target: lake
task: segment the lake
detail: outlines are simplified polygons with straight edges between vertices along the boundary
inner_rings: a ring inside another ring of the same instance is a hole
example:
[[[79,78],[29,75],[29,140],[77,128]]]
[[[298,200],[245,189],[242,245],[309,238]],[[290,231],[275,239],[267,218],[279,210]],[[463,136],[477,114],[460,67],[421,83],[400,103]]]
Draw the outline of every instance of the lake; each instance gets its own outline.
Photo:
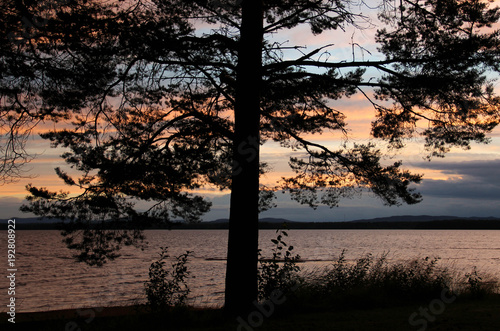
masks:
[[[58,231],[46,230],[17,230],[16,235],[16,312],[42,311],[73,308],[127,305],[145,302],[144,283],[147,279],[150,264],[157,259],[161,246],[168,246],[170,255],[177,256],[188,250],[193,252],[188,267],[191,272],[189,282],[192,291],[190,303],[199,306],[214,307],[223,305],[227,239],[227,230],[145,230],[148,246],[142,251],[133,247],[127,247],[121,251],[121,257],[101,267],[90,267],[74,261],[70,251],[66,248]],[[300,255],[303,261],[300,265],[305,271],[331,264],[345,248],[347,260],[352,260],[370,253],[377,257],[387,252],[389,260],[395,261],[421,257],[441,257],[439,265],[456,267],[464,273],[477,266],[479,270],[500,275],[500,231],[496,230],[288,230],[289,237],[284,240],[295,247],[294,252]],[[270,256],[273,245],[270,240],[276,237],[275,230],[260,230],[260,245],[264,256]],[[3,265],[7,265],[7,231],[0,231],[1,256]],[[7,271],[5,267],[0,288],[0,293],[6,294],[8,289]],[[6,311],[8,295],[1,295],[2,312]]]

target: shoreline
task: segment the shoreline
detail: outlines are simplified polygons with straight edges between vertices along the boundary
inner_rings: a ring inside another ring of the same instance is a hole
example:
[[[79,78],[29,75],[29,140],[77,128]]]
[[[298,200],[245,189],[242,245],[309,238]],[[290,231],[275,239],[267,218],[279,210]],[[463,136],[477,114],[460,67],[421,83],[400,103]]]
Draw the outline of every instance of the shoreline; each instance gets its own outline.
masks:
[[[66,319],[77,319],[88,318],[88,316],[93,315],[97,317],[115,317],[127,315],[131,313],[147,313],[145,305],[130,305],[128,306],[93,307],[74,308],[60,309],[44,311],[24,312],[20,312],[16,313],[16,322],[24,323],[27,322],[46,321]],[[1,313],[7,315],[6,311]]]
[[[319,330],[371,330],[375,331],[404,330],[414,331],[418,329],[416,322],[424,323],[422,315],[412,319],[415,314],[425,309],[433,314],[432,320],[425,321],[428,331],[440,330],[444,331],[451,330],[473,331],[477,330],[496,331],[500,330],[500,294],[480,299],[460,298],[442,307],[433,306],[433,301],[416,301],[401,305],[396,303],[386,306],[362,307],[352,306],[340,307],[327,307],[320,309],[316,307],[287,308],[275,311],[272,315],[265,318],[256,330],[262,331],[282,329],[291,330],[301,330],[305,328]],[[237,330],[240,319],[228,318],[221,309],[182,307],[159,313],[150,312],[145,305],[134,305],[97,308],[66,309],[43,312],[22,313],[16,314],[16,324],[20,327],[42,330],[110,330],[116,329],[125,330],[156,329],[179,330]],[[9,323],[2,319],[0,325]]]
[[[464,220],[462,221],[436,221],[414,222],[293,222],[287,223],[286,228],[290,230],[390,230],[500,230],[500,221],[488,221],[480,220],[476,221]],[[227,223],[207,223],[185,224],[174,224],[169,225],[146,227],[141,230],[228,230],[229,227]],[[61,230],[61,225],[57,223],[21,223],[16,225],[16,229],[21,231],[26,230]],[[277,230],[283,228],[283,224],[261,222],[259,225],[259,230]],[[109,227],[109,229],[129,229],[127,226]],[[2,226],[0,230],[6,230],[6,226]]]

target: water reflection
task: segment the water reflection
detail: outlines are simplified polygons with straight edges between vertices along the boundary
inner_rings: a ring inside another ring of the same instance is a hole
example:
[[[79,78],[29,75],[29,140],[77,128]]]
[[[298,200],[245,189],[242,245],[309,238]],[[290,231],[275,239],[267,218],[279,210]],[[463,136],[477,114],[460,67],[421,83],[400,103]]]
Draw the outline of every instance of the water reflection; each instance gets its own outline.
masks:
[[[60,232],[47,230],[43,231],[26,230],[16,232],[18,272],[16,295],[19,312],[134,304],[146,301],[143,288],[151,262],[157,259],[161,246],[169,246],[169,256],[177,256],[189,250],[194,252],[188,266],[191,272],[191,303],[200,306],[217,306],[223,304],[227,230],[153,230],[145,232],[149,248],[143,251],[132,247],[125,247],[120,258],[99,268],[75,262],[61,240]],[[441,257],[441,263],[467,271],[474,265],[480,270],[500,275],[500,231],[488,230],[467,231],[463,230],[290,230],[287,243],[292,245],[305,262],[300,264],[303,269],[309,270],[326,265],[335,260],[343,249],[347,249],[346,257],[351,260],[370,253],[376,256],[389,252],[389,261],[419,257]],[[269,253],[273,245],[270,240],[276,236],[273,230],[263,230],[261,234],[261,246],[264,256]],[[2,231],[0,242],[2,248],[6,243],[6,231]],[[7,288],[3,281],[0,286],[2,294]],[[2,250],[2,260],[6,261],[6,250]]]

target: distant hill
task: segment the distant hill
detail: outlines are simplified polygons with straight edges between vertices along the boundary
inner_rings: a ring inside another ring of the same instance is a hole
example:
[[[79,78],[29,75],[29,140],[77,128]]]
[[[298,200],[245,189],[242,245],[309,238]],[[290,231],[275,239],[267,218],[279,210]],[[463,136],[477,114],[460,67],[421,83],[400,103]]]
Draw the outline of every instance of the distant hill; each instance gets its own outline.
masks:
[[[59,219],[53,219],[43,218],[41,219],[36,217],[30,218],[20,218],[14,217],[16,224],[46,224],[59,223],[63,221]],[[5,223],[6,223],[8,219],[2,219],[0,222]]]
[[[38,218],[34,217],[35,218],[14,218],[16,221],[16,228],[21,229],[58,229],[58,224],[63,221],[59,219]],[[216,219],[218,220],[191,224],[187,224],[181,221],[175,221],[169,226],[155,226],[152,228],[168,228],[207,229],[227,229],[228,227],[229,219]],[[296,222],[281,218],[263,218],[258,221],[262,224],[270,225],[274,228],[279,227],[284,223],[292,224]],[[0,222],[0,229],[7,229],[7,219],[2,219]]]
[[[500,229],[500,218],[490,217],[470,217],[466,218],[454,216],[406,215],[389,217],[357,220],[346,222],[298,222],[280,218],[263,218],[259,220],[261,229],[275,229],[280,228],[283,223],[287,223],[287,227],[291,229]],[[214,221],[187,225],[180,225],[181,228],[198,229],[228,229],[228,219],[219,219]]]
[[[447,216],[416,215],[402,215],[398,216],[383,217],[368,219],[362,219],[344,222],[317,222],[314,224],[323,223],[386,223],[388,222],[393,223],[420,222],[443,221],[461,221],[468,220],[472,221],[476,220],[487,221],[500,221],[500,218],[492,217],[469,217]],[[258,220],[261,223],[282,224],[283,223],[295,224],[300,223],[314,223],[312,222],[304,222],[292,221],[282,218],[262,218]],[[222,219],[218,219],[213,221],[203,222],[204,223],[214,223],[219,224],[224,223],[228,223],[229,219],[226,218]]]
[[[300,222],[292,221],[282,218],[263,218],[259,220],[259,227],[262,229],[276,229],[281,228],[283,223],[287,223],[287,227],[291,229],[500,229],[500,218],[490,217],[473,217],[441,216],[419,215],[420,216],[404,215],[380,218],[364,219],[346,222]],[[228,229],[228,219],[218,219],[212,221],[189,224],[182,222],[174,222],[171,224],[148,227],[150,229]],[[59,220],[55,219],[21,218],[16,218],[16,229],[57,229]],[[6,230],[7,226],[7,219],[0,220],[0,229]]]
[[[270,223],[274,224],[291,223],[296,223],[295,221],[291,221],[283,218],[262,218],[258,220],[261,223]],[[212,224],[229,223],[229,219],[225,218],[221,219],[219,219],[211,221],[204,222],[202,223]]]
[[[367,219],[356,220],[351,222],[355,223],[362,222],[374,223],[379,222],[419,222],[442,221],[465,220],[500,220],[500,218],[490,217],[468,217],[446,216],[440,216],[420,215],[416,216],[410,215],[404,215],[400,216],[395,216],[379,218]]]

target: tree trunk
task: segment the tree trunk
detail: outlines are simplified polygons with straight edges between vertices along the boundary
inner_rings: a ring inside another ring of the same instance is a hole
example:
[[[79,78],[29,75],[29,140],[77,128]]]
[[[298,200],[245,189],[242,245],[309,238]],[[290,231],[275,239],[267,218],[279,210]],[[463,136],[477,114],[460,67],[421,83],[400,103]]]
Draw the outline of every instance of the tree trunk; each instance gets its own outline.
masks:
[[[252,304],[257,298],[258,236],[259,155],[260,105],[263,29],[263,11],[262,0],[243,0],[242,5],[242,20],[236,79],[235,122],[233,150],[233,162],[227,263],[225,298],[225,308],[230,314],[241,315],[250,311]]]

